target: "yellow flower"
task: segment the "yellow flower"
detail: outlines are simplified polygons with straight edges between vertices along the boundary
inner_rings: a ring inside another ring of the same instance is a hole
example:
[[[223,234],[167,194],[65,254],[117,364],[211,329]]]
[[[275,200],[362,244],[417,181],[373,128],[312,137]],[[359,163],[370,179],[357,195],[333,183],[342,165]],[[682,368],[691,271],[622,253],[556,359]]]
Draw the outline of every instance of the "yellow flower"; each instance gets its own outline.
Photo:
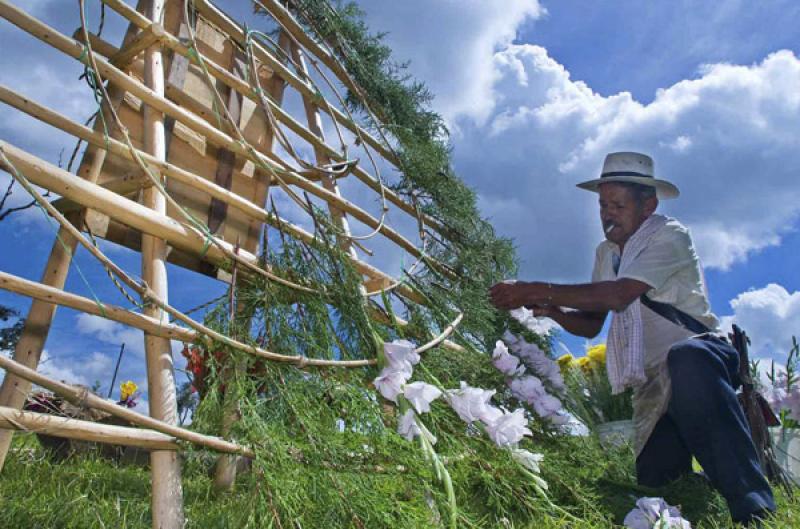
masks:
[[[585,371],[591,370],[592,366],[592,359],[586,355],[575,360],[574,365],[580,368]]]
[[[606,350],[606,344],[598,344],[587,349],[586,356],[598,364],[605,364]]]
[[[572,354],[568,353],[561,356],[557,359],[557,362],[561,371],[563,372],[570,367],[574,359]]]
[[[120,400],[124,401],[134,395],[138,388],[137,384],[134,382],[129,380],[121,384],[120,389]]]

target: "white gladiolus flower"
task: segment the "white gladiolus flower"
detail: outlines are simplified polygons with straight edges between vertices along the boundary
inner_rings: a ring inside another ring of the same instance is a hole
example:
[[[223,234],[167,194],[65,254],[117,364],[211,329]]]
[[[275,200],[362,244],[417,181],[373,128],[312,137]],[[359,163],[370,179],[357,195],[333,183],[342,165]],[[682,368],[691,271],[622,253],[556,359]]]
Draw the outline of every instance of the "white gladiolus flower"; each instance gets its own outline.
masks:
[[[398,433],[409,441],[413,440],[416,437],[422,433],[416,421],[416,415],[412,409],[408,409],[400,418],[398,422]]]
[[[372,382],[384,398],[396,403],[398,394],[400,394],[403,386],[411,376],[410,372],[395,370],[390,367],[386,367],[381,372],[377,378]]]
[[[503,416],[503,412],[500,408],[487,404],[485,408],[481,414],[479,420],[486,425],[488,425],[494,422],[498,419]]]
[[[527,420],[525,417],[523,408],[519,408],[513,412],[507,412],[501,417],[494,421],[486,427],[487,432],[491,439],[499,446],[509,446],[517,443],[526,435],[531,435],[532,433],[527,427]]]
[[[539,464],[544,458],[543,454],[533,453],[524,449],[513,448],[511,450],[513,459],[522,466],[532,472],[537,474],[540,472],[540,468]]]
[[[403,391],[405,398],[411,403],[418,413],[424,413],[430,411],[430,403],[442,395],[442,392],[434,386],[423,382],[414,382],[405,385]]]
[[[636,508],[629,512],[624,519],[624,526],[630,529],[691,529],[691,523],[681,517],[680,512],[676,507],[669,506],[662,498],[645,498],[638,499],[636,503]]]
[[[405,438],[410,441],[421,435],[430,442],[431,445],[436,444],[437,439],[423,424],[419,423],[416,415],[412,409],[408,409],[401,417],[398,422],[398,433]]]
[[[508,349],[502,341],[498,340],[493,353],[492,361],[495,367],[501,372],[506,375],[513,375],[519,366],[519,359],[515,356],[509,353]]]
[[[540,470],[539,463],[543,460],[544,456],[541,454],[529,452],[528,450],[513,448],[511,449],[513,459],[524,468],[530,471],[533,475],[532,477],[539,487],[547,491],[548,487],[547,482],[539,476]]]
[[[460,389],[456,390],[449,390],[447,393],[447,399],[450,405],[463,421],[470,423],[480,419],[487,411],[488,400],[494,395],[495,391],[471,387],[462,381]]]
[[[509,311],[509,315],[511,316],[528,329],[533,332],[540,335],[545,335],[557,327],[557,324],[548,318],[538,318],[533,315],[533,311],[524,307],[520,307]]]
[[[384,354],[386,358],[388,366],[394,368],[394,370],[413,370],[412,366],[417,364],[420,360],[419,354],[415,352],[415,344],[406,340],[395,340],[391,342],[384,343]]]

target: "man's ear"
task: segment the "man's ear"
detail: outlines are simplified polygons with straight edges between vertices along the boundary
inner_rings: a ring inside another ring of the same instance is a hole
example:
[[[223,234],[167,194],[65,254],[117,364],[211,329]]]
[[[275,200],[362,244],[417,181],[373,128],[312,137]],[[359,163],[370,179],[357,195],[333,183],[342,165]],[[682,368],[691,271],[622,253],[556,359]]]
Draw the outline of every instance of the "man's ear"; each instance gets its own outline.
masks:
[[[656,210],[658,206],[659,202],[657,197],[650,197],[644,200],[643,211],[646,217],[648,217],[653,214]]]

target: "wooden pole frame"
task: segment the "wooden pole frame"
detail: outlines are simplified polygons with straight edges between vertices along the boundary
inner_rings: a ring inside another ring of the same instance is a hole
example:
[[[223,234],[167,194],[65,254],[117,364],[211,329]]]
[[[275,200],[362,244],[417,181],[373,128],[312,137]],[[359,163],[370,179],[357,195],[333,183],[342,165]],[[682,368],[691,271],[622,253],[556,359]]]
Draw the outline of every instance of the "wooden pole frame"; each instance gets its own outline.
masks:
[[[332,117],[363,138],[385,158],[391,161],[395,158],[364,130],[353,124],[349,118],[338,112],[304,81],[294,74],[277,58],[257,43],[253,44],[258,59],[268,66],[281,78],[300,92],[304,99],[307,99],[320,109],[334,109]],[[323,149],[332,160],[345,161],[339,152],[293,118],[274,102],[270,101],[270,107],[278,119],[316,149]],[[388,200],[404,212],[416,217],[420,214],[414,206],[405,201],[392,190],[385,187],[381,190],[381,184],[376,178],[357,165],[352,174],[369,187],[379,193],[383,192]],[[224,29],[240,44],[244,44],[245,34],[243,30],[215,7],[204,0],[199,0],[196,5],[199,13]],[[260,102],[249,85],[209,59],[203,59],[210,74],[217,80],[255,102]],[[149,21],[120,0],[102,0],[108,5],[132,23],[143,29],[149,28]],[[188,47],[170,33],[166,33],[163,39],[164,44],[175,52],[185,57],[191,57]],[[446,230],[442,224],[428,215],[423,214],[424,222],[446,236]]]
[[[253,458],[255,453],[250,449],[215,437],[197,433],[141,414],[95,395],[91,393],[85,388],[78,387],[54,380],[4,356],[0,355],[0,367],[9,373],[25,379],[54,393],[79,406],[84,406],[103,411],[136,425],[156,431],[196,445],[220,452],[238,454]]]
[[[169,244],[196,255],[205,254],[211,263],[226,264],[233,250],[230,243],[209,247],[203,235],[166,216],[166,199],[153,184],[144,186],[142,205],[95,184],[109,152],[131,161],[140,156],[161,181],[166,175],[205,193],[226,206],[234,206],[251,219],[277,226],[307,243],[325,244],[310,233],[266,211],[265,207],[241,196],[166,161],[165,117],[175,119],[219,148],[275,172],[276,178],[324,200],[343,235],[338,242],[361,274],[369,276],[369,285],[394,284],[394,278],[359,260],[350,237],[347,215],[376,230],[400,247],[444,274],[452,275],[451,269],[427,256],[406,237],[341,195],[333,175],[325,175],[318,186],[301,171],[294,171],[269,147],[252,147],[165,97],[164,48],[198,63],[193,51],[161,26],[166,2],[184,0],[139,0],[147,9],[146,16],[120,0],[102,0],[132,22],[121,48],[103,47],[108,59],[97,58],[97,73],[107,80],[115,97],[103,103],[117,105],[126,92],[141,100],[144,113],[144,147],[139,151],[102,133],[96,120],[94,130],[78,124],[0,85],[0,100],[88,142],[94,151],[93,164],[83,180],[1,140],[0,147],[31,181],[61,195],[66,199],[142,232],[142,276],[145,287],[134,285],[147,301],[159,301],[146,307],[143,315],[62,291],[67,269],[78,238],[93,252],[87,240],[39,197],[62,225],[60,240],[69,241],[63,247],[57,241],[41,284],[0,272],[0,288],[33,297],[35,306],[47,307],[39,318],[32,308],[28,322],[33,326],[44,325],[45,331],[37,336],[38,344],[20,343],[33,354],[32,369],[0,356],[0,366],[9,371],[6,380],[22,379],[28,388],[33,381],[81,404],[89,404],[152,429],[102,429],[85,422],[22,412],[6,406],[0,389],[0,428],[9,432],[0,432],[0,470],[5,457],[4,436],[10,440],[10,430],[42,426],[48,433],[80,439],[140,446],[151,449],[153,528],[176,529],[184,526],[181,472],[177,440],[188,440],[228,454],[254,455],[252,450],[221,439],[197,434],[177,427],[177,408],[170,339],[195,341],[210,333],[168,305],[166,258]],[[151,417],[144,417],[80,390],[36,374],[35,369],[56,305],[64,305],[144,330]],[[391,163],[399,164],[392,152],[327,101],[310,86],[301,47],[289,38],[282,39],[297,67],[296,75],[260,44],[254,43],[256,57],[275,72],[273,79],[296,88],[303,98],[308,124],[304,126],[282,109],[279,97],[268,102],[277,119],[313,147],[318,167],[345,159],[325,141],[320,110],[355,133]],[[87,62],[85,45],[56,31],[5,0],[0,0],[0,16],[77,61]],[[384,194],[389,201],[446,236],[441,224],[420,212],[357,165],[351,173],[373,190]],[[250,85],[210,60],[203,60],[211,76],[233,91],[260,104]],[[218,25],[234,40],[242,43],[246,33],[207,0],[197,0],[199,13]],[[345,365],[352,367],[375,364],[375,359],[343,362],[308,360],[279,355],[254,347],[246,352],[272,360],[307,365]],[[339,71],[342,66],[305,34],[300,43],[320,58],[346,85],[351,79]],[[280,4],[268,0],[271,12],[293,38],[298,26]],[[424,349],[441,344],[458,351],[464,348],[446,340],[462,316]],[[412,301],[425,303],[417,292],[401,284],[396,290]],[[165,322],[166,310],[194,328],[189,330]],[[137,76],[144,64],[144,83],[122,69],[136,62]],[[257,264],[256,255],[236,250],[245,263]],[[94,253],[121,276],[128,276],[100,253]],[[84,26],[80,40],[106,44],[88,34]],[[73,224],[81,228],[82,212]]]

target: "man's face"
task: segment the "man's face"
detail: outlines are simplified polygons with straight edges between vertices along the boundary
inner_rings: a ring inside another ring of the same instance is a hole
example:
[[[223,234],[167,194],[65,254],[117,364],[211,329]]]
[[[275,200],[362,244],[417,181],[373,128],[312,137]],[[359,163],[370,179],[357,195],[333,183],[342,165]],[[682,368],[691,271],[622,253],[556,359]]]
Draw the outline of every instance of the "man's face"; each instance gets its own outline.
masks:
[[[638,203],[632,190],[625,186],[617,183],[607,183],[599,185],[599,201],[602,226],[607,239],[621,246],[634,234],[648,216],[654,212],[657,201],[653,199],[645,200],[642,204]]]

